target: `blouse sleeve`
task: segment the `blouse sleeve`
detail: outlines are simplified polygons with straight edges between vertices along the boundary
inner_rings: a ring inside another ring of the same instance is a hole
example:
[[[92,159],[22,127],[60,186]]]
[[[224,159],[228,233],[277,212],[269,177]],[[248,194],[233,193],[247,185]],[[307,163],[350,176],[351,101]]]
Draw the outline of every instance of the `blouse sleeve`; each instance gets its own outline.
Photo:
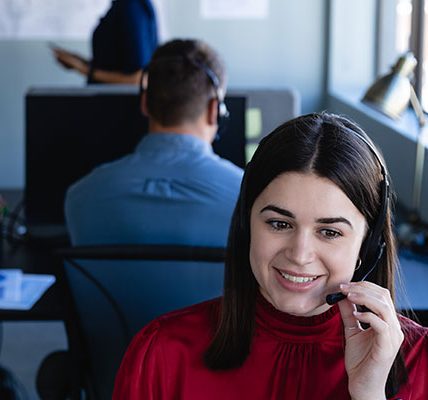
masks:
[[[428,381],[426,378],[428,375],[428,328],[418,325],[411,321],[407,320],[405,322],[406,329],[405,334],[406,338],[403,347],[404,358],[407,370],[408,378],[407,383],[403,389],[402,395],[397,397],[399,398],[417,400],[428,399]]]
[[[113,400],[138,400],[142,399],[149,400],[160,400],[168,398],[165,392],[166,388],[162,367],[166,365],[162,351],[162,347],[159,343],[158,337],[159,327],[159,322],[155,320],[140,331],[132,341],[127,350],[123,359],[115,380],[115,385],[113,395]]]
[[[428,331],[426,328],[425,331],[418,342],[414,346],[412,350],[417,361],[413,370],[409,371],[409,379],[412,389],[412,399],[428,399]]]

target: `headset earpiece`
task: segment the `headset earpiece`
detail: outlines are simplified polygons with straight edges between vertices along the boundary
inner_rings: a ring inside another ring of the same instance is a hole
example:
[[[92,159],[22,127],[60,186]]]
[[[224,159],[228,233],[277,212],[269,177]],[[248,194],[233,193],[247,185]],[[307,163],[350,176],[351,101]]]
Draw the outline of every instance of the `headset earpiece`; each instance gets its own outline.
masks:
[[[204,63],[197,61],[191,61],[196,65],[203,70],[204,70],[214,89],[217,102],[218,102],[217,117],[217,123],[218,127],[217,140],[219,137],[219,133],[224,127],[225,123],[229,116],[229,112],[226,105],[224,101],[224,95],[221,86],[220,81],[218,77],[213,70]]]

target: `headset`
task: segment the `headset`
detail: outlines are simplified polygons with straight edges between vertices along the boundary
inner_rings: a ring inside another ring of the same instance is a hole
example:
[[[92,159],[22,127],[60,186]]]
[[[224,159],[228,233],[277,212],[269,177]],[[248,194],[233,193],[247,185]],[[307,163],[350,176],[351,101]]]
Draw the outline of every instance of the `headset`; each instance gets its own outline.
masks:
[[[230,115],[230,114],[224,101],[224,94],[218,77],[210,67],[204,63],[201,63],[195,60],[188,60],[193,64],[197,66],[204,71],[213,87],[216,94],[216,99],[218,104],[217,121],[218,127],[217,139],[219,138],[219,134],[223,129],[226,122]]]
[[[353,135],[358,137],[361,141],[365,143],[368,148],[375,157],[380,166],[382,176],[382,180],[380,184],[381,196],[381,202],[379,212],[373,227],[368,234],[361,247],[360,252],[361,265],[354,273],[352,281],[364,281],[373,271],[376,267],[384,252],[386,246],[383,235],[383,230],[386,219],[388,207],[390,200],[390,187],[387,170],[378,152],[372,144],[363,136],[357,132],[347,128],[348,131],[352,131]],[[343,293],[338,292],[326,295],[326,301],[330,306],[342,300],[347,297]]]
[[[184,55],[180,56],[163,57],[155,60],[155,62],[162,61],[174,61],[181,60],[186,61],[200,69],[204,71],[210,83],[214,89],[215,94],[215,98],[217,101],[217,120],[218,130],[216,139],[219,139],[220,135],[220,132],[222,132],[228,119],[230,115],[224,100],[224,94],[221,85],[220,80],[216,73],[205,63],[197,60],[194,60]],[[148,71],[148,67],[142,71],[140,79],[139,94],[140,100],[142,96],[146,89],[144,86],[144,76]]]

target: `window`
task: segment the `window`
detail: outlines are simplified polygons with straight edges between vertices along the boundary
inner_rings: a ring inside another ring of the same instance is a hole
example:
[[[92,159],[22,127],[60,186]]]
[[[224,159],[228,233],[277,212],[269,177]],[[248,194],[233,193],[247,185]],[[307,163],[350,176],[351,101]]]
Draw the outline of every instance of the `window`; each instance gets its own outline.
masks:
[[[415,69],[414,78],[414,84],[416,92],[422,104],[424,111],[428,112],[428,1],[422,0],[396,0],[396,20],[395,49],[398,54],[402,54],[409,50],[412,51],[418,61],[418,65]]]
[[[396,21],[395,44],[395,49],[398,55],[407,52],[410,48],[411,23],[412,19],[412,0],[397,0],[396,9]]]

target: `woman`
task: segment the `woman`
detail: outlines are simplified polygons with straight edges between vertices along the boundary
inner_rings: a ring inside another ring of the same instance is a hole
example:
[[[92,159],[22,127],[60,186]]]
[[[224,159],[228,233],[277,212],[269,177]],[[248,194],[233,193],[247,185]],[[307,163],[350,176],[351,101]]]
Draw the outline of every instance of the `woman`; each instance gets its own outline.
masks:
[[[391,223],[391,209],[387,174],[382,160],[368,137],[360,128],[343,117],[323,113],[303,116],[283,124],[262,141],[245,172],[230,231],[223,298],[203,303],[157,318],[137,335],[128,349],[116,379],[114,399],[344,399],[428,399],[428,385],[424,377],[428,371],[428,330],[397,314],[394,305],[394,277],[396,266],[396,252]],[[339,291],[344,299],[331,307],[326,301],[326,296]]]
[[[92,51],[93,57],[91,61],[87,60],[81,56],[55,46],[52,49],[54,56],[58,62],[66,68],[74,70],[87,77],[88,83],[113,83],[138,84],[141,76],[141,71],[149,62],[154,51],[158,44],[157,26],[155,12],[151,0],[113,0],[112,4],[106,15],[101,19],[92,36]]]

